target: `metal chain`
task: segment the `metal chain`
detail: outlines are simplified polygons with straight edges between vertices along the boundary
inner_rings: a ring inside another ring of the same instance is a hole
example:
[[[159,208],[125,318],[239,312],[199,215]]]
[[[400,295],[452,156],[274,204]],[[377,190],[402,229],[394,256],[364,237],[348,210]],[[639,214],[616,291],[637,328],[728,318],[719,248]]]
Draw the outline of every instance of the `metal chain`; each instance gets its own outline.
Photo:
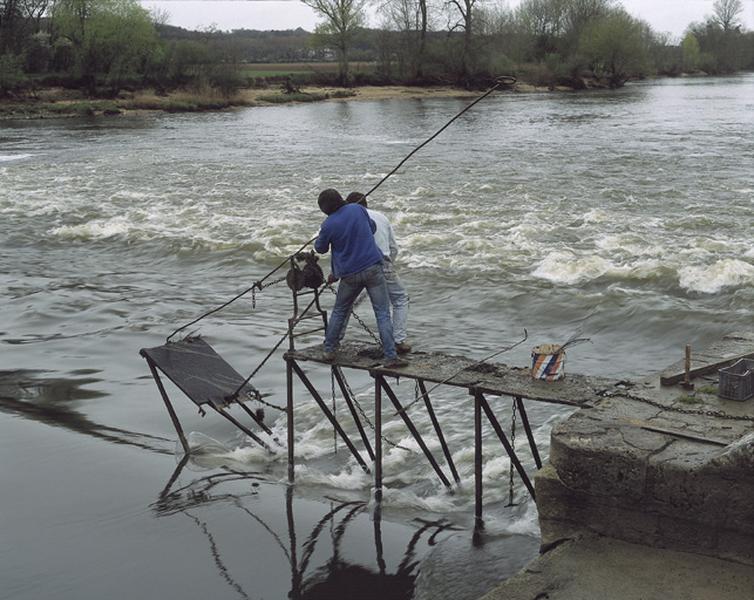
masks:
[[[512,398],[511,437],[510,443],[515,452],[516,420],[517,416],[517,408],[516,399]],[[507,506],[515,506],[513,501],[514,497],[514,468],[513,461],[511,461],[509,469],[509,501]]]
[[[351,314],[368,334],[370,335],[380,348],[382,348],[381,341],[378,336],[374,334],[366,324],[358,315],[355,311],[351,310]],[[337,292],[331,287],[327,287],[331,292],[337,296]]]
[[[277,284],[280,283],[285,282],[287,278],[287,273],[286,275],[279,278],[271,281],[263,285],[260,285],[259,288],[260,291],[267,288]]]
[[[251,392],[252,391],[247,392],[247,397],[251,400],[257,401],[257,402],[275,410],[285,413],[287,412],[287,409],[270,403],[263,400],[260,393],[256,390],[254,391],[257,393]]]
[[[754,416],[744,415],[731,415],[719,410],[710,410],[686,409],[674,406],[670,406],[639,396],[623,392],[617,392],[615,393],[605,393],[603,397],[622,397],[644,403],[664,411],[676,412],[684,414],[714,417],[729,420],[754,422]]]
[[[354,393],[345,377],[342,377],[343,382],[359,413],[368,426],[373,431],[375,431],[375,427],[367,415],[358,401]],[[412,450],[396,443],[383,435],[380,436],[382,440],[389,445],[395,448],[403,450],[407,452],[413,452]]]

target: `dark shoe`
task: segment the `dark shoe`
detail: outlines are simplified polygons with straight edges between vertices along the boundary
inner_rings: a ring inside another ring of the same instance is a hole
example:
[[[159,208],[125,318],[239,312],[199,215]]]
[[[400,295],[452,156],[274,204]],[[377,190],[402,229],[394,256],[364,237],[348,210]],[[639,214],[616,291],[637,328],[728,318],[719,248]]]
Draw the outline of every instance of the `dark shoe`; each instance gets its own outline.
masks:
[[[396,357],[396,358],[386,360],[383,364],[383,368],[390,369],[395,369],[404,367],[409,365],[408,361]]]
[[[400,342],[395,344],[396,350],[398,354],[405,354],[411,352],[412,348],[411,345],[405,342]]]
[[[322,356],[324,361],[331,362],[335,361],[336,353],[333,351],[323,351]]]

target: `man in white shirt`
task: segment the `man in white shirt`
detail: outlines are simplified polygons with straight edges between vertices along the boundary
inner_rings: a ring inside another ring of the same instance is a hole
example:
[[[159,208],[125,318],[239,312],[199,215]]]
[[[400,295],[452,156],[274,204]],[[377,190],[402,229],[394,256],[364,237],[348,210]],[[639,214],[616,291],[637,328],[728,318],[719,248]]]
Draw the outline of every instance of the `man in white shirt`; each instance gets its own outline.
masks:
[[[369,216],[377,226],[374,235],[375,242],[384,256],[383,269],[392,308],[392,316],[393,330],[396,349],[399,354],[411,352],[411,347],[407,340],[407,322],[409,302],[409,298],[394,268],[394,263],[399,251],[392,227],[386,216],[380,212],[368,208],[367,199],[362,193],[353,192],[347,196],[347,203],[358,203],[365,207]]]

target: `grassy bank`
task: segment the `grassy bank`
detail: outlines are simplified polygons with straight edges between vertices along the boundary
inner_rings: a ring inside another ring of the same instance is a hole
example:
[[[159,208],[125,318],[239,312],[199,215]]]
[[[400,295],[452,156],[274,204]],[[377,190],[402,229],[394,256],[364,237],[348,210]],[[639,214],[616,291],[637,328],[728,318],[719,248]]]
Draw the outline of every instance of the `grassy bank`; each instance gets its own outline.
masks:
[[[135,111],[194,112],[213,111],[245,106],[257,106],[320,101],[332,99],[352,98],[358,93],[352,90],[337,90],[313,89],[291,94],[266,90],[244,89],[229,97],[213,91],[198,92],[180,91],[159,95],[150,90],[123,95],[114,99],[93,99],[62,89],[50,88],[38,91],[32,96],[21,98],[7,98],[0,101],[0,118],[51,118],[69,116],[94,116],[101,115],[112,116]]]
[[[142,111],[183,112],[199,112],[223,110],[235,107],[263,106],[345,99],[363,100],[410,99],[433,97],[476,97],[482,92],[449,86],[366,85],[348,88],[303,85],[291,93],[284,92],[280,83],[293,74],[296,64],[286,65],[266,65],[265,73],[275,73],[276,81],[274,85],[267,84],[262,87],[245,87],[230,95],[223,94],[210,86],[200,90],[176,90],[169,93],[158,93],[150,89],[121,93],[115,98],[90,98],[80,91],[57,87],[42,87],[22,96],[0,98],[0,119],[22,119],[51,118],[71,116],[111,116]],[[510,90],[517,92],[573,91],[575,87],[547,84],[534,80],[517,82]],[[593,80],[582,80],[581,89],[602,88],[607,87],[600,82]],[[280,79],[279,72],[285,75]]]

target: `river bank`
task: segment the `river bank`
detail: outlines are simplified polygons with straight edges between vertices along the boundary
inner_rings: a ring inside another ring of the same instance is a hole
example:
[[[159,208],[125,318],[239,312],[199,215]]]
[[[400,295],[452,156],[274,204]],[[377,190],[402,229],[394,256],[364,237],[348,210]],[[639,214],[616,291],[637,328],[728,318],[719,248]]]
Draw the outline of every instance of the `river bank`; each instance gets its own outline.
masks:
[[[202,112],[224,110],[242,107],[267,106],[337,100],[362,101],[400,99],[451,98],[469,98],[478,96],[480,91],[448,86],[427,87],[411,86],[362,86],[347,89],[331,87],[302,87],[299,92],[285,93],[278,88],[245,88],[230,96],[225,96],[215,90],[192,91],[179,90],[161,94],[152,89],[121,93],[115,98],[92,98],[79,91],[55,87],[40,89],[31,96],[0,99],[0,119],[41,119],[88,116],[112,116],[148,112]],[[567,86],[545,86],[522,82],[511,87],[508,91],[522,93],[575,91]],[[593,84],[585,89],[599,87]]]

